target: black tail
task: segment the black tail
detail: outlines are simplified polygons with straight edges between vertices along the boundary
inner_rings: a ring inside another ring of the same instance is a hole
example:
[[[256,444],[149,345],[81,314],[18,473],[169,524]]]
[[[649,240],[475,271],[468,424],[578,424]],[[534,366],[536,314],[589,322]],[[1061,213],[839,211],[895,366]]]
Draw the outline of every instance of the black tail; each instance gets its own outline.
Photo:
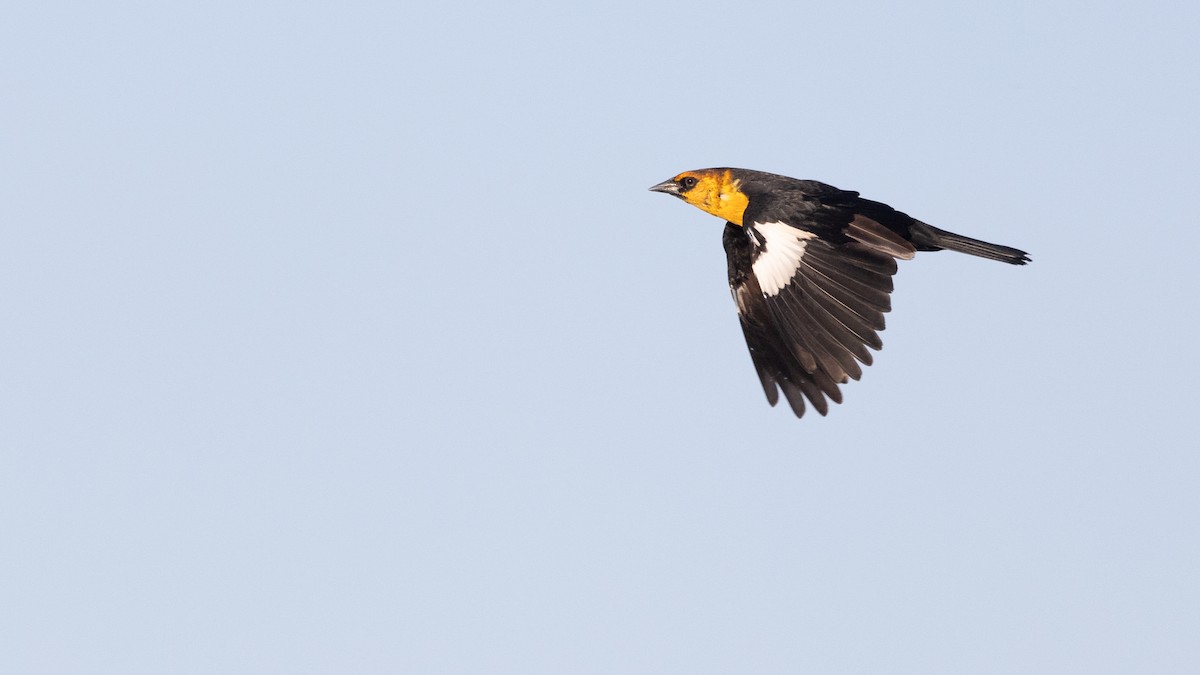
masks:
[[[933,249],[945,249],[964,253],[1016,265],[1023,265],[1031,261],[1026,252],[1012,247],[994,244],[945,231],[922,222],[918,221],[911,228],[913,242],[920,248],[927,246]]]

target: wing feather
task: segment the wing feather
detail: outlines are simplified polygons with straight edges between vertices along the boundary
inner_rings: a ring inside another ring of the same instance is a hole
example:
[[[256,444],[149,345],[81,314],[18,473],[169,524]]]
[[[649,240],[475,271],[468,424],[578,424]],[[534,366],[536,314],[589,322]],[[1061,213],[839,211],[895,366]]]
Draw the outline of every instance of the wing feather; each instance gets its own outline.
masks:
[[[845,235],[855,240],[870,248],[890,257],[908,260],[915,256],[916,248],[911,243],[878,222],[861,214],[855,214],[846,228]]]
[[[800,284],[792,284],[780,294],[781,302],[767,303],[772,311],[789,329],[791,335],[803,335],[806,343],[818,358],[821,368],[833,381],[843,383],[849,378],[859,379],[861,373],[851,351],[843,345],[840,325],[819,306],[800,297]]]
[[[751,356],[769,402],[776,405],[780,390],[795,414],[802,417],[809,406],[823,416],[828,413],[829,402],[842,403],[839,385],[862,377],[862,366],[874,362],[870,350],[883,347],[878,332],[884,328],[884,314],[891,309],[892,276],[897,272],[896,257],[911,257],[910,244],[868,218],[856,218],[843,240],[833,241],[784,223],[726,225],[725,244],[730,266],[730,282]]]

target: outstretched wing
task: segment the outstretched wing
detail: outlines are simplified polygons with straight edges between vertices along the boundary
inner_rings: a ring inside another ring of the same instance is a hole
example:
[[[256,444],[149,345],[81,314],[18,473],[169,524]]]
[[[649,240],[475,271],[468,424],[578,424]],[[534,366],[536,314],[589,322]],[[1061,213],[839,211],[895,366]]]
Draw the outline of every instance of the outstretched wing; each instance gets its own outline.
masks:
[[[873,363],[869,349],[881,350],[882,342],[877,332],[884,329],[884,313],[889,311],[893,276],[897,270],[896,258],[909,259],[916,253],[913,245],[888,228],[862,214],[845,213],[846,222],[836,229],[825,227],[803,229],[781,221],[747,222],[744,227],[728,223],[723,237],[728,260],[730,285],[750,353],[770,404],[776,405],[780,389],[797,416],[804,415],[807,400],[822,416],[828,413],[828,399],[841,404],[842,398],[838,385],[862,376],[861,366]]]

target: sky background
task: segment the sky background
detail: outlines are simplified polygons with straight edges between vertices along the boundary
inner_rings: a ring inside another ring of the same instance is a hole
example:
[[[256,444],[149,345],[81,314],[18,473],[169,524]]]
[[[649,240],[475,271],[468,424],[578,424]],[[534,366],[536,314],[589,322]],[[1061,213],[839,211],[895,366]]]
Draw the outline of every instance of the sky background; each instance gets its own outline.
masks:
[[[1197,187],[1200,176],[1200,4],[1183,2],[713,3],[688,3],[17,2],[0,23],[0,629],[2,673],[1194,673],[1200,670],[1200,438],[1197,429]],[[942,252],[901,264],[882,354],[825,419],[767,407],[728,297],[720,221],[646,188],[685,169],[735,165],[824,181],[888,203],[942,228],[1029,250],[1034,262],[1024,269]]]

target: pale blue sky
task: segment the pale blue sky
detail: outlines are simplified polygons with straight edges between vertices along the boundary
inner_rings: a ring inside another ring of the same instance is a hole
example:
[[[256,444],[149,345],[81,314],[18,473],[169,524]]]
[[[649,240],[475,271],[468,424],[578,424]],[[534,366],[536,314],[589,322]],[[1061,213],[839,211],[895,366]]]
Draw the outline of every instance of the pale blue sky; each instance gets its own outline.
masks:
[[[1200,443],[1196,429],[1197,185],[1200,174],[1200,7],[1193,3],[698,3],[546,3],[18,3],[0,25],[0,313],[0,636],[0,673],[1196,673],[1200,666]],[[727,165],[761,169],[853,188],[938,226],[1031,251],[1025,269],[940,252],[901,265],[883,353],[826,419],[766,406],[727,294],[720,221],[645,188],[686,169]]]

